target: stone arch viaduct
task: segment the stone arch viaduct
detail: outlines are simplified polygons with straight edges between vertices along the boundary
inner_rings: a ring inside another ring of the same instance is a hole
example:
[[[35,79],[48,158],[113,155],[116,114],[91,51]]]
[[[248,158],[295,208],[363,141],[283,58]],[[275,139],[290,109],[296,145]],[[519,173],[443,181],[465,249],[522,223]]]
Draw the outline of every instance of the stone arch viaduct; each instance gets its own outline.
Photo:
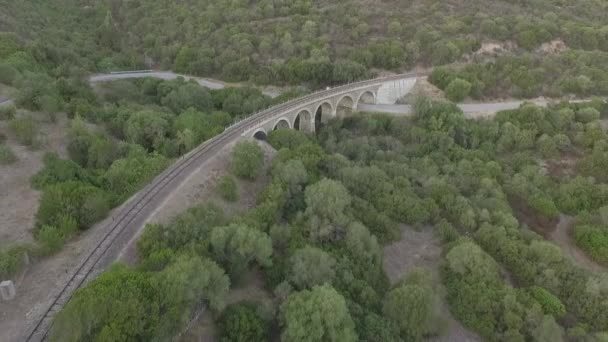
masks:
[[[255,137],[262,140],[274,129],[285,127],[301,130],[307,132],[314,132],[318,127],[332,118],[345,116],[355,111],[360,103],[374,103],[385,104],[394,103],[400,97],[409,92],[416,82],[416,74],[410,73],[359,82],[317,92],[292,100],[247,117],[227,128],[224,132],[200,145],[178,160],[132,197],[115,213],[107,224],[98,228],[100,237],[95,247],[81,256],[67,278],[50,290],[47,301],[41,304],[40,313],[27,319],[27,331],[17,340],[34,341],[47,340],[53,317],[69,301],[76,290],[96,277],[116,259],[126,245],[135,238],[153,212],[162,206],[164,201],[192,174],[206,161],[210,159],[226,145],[245,137]]]
[[[243,135],[263,139],[272,131],[279,128],[287,128],[299,130],[308,133],[313,133],[330,120],[334,118],[342,118],[350,115],[358,109],[359,104],[394,104],[398,98],[408,93],[416,82],[416,74],[402,74],[400,75],[359,82],[317,92],[288,102],[252,116],[248,120],[248,124],[244,129]]]

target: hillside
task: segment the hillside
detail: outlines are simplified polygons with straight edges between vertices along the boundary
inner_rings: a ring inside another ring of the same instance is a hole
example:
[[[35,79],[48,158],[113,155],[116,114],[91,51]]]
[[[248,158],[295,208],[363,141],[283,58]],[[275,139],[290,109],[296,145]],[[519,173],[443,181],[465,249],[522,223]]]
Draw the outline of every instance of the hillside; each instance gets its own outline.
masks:
[[[570,49],[608,52],[608,28],[605,16],[608,5],[602,1],[453,1],[414,0],[402,1],[374,1],[352,0],[336,2],[322,1],[136,1],[94,1],[54,0],[41,4],[31,1],[3,4],[10,9],[0,27],[3,31],[14,31],[22,38],[35,41],[50,61],[80,65],[90,71],[103,71],[128,68],[153,67],[206,76],[214,76],[227,80],[250,80],[260,83],[288,83],[311,82],[315,84],[341,83],[353,79],[365,77],[371,70],[404,70],[419,66],[439,65],[466,60],[485,43],[492,42],[505,49],[507,54],[520,55],[525,52],[536,52],[542,45],[559,39]]]
[[[0,280],[13,280],[17,294],[0,309],[0,340],[12,341],[47,331],[50,341],[287,341],[292,342],[483,341],[602,342],[608,337],[608,2],[604,0],[85,0],[0,0]],[[336,88],[338,84],[409,71],[413,73]],[[157,72],[104,73],[148,68]],[[43,317],[53,317],[52,328],[40,323]],[[212,77],[221,89],[205,88]],[[471,107],[483,108],[483,113],[467,114]],[[360,113],[368,108],[392,114]],[[387,104],[386,97],[404,104]]]

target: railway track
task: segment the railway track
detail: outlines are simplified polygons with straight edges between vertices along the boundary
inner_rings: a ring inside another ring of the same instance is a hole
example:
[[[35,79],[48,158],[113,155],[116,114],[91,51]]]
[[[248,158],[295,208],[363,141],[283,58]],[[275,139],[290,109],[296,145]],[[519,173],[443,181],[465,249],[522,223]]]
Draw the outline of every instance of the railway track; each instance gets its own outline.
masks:
[[[114,218],[108,231],[103,238],[79,265],[71,275],[68,281],[53,298],[52,302],[36,322],[33,328],[26,337],[26,341],[39,341],[46,340],[52,324],[53,317],[71,298],[76,290],[87,281],[104,255],[117,239],[129,226],[147,207],[161,191],[173,182],[183,178],[185,170],[194,165],[199,165],[211,157],[225,145],[239,138],[246,130],[290,109],[307,104],[313,100],[331,96],[357,88],[388,81],[418,76],[414,73],[400,75],[353,83],[327,90],[321,91],[292,100],[252,115],[228,127],[224,132],[202,144],[178,160],[171,166],[160,174],[150,183],[137,193],[121,211]]]

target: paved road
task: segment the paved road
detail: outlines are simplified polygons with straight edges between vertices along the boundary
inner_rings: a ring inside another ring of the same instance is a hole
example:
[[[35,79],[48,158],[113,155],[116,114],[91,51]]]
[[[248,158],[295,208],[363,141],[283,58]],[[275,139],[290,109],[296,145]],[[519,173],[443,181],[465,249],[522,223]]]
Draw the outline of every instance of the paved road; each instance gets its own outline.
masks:
[[[491,103],[457,104],[465,114],[472,116],[494,115],[496,112],[518,108],[525,101],[506,101],[504,102]],[[358,108],[360,111],[371,112],[377,112],[406,115],[412,114],[412,105],[386,104],[379,104],[375,105],[371,104],[359,104]],[[537,100],[533,101],[527,101],[543,107],[547,106],[548,102],[543,100]]]
[[[172,80],[181,77],[187,80],[194,80],[204,87],[212,89],[222,89],[228,86],[233,86],[222,81],[179,74],[169,71],[154,71],[152,72],[131,72],[116,74],[107,74],[97,75],[90,77],[90,82],[94,83],[125,79],[152,77],[167,80]],[[469,104],[461,104],[457,105],[469,116],[474,117],[490,116],[500,111],[514,109],[518,108],[525,101],[506,101],[502,102],[479,103]],[[372,105],[366,104],[360,104],[358,109],[362,111],[371,112],[380,112],[399,115],[408,115],[412,113],[412,109],[411,105],[383,104]],[[531,102],[537,105],[545,107],[549,102],[545,100],[532,100],[526,102]],[[274,98],[281,94],[276,91],[263,90],[264,94]],[[572,101],[576,103],[581,101]]]
[[[131,73],[109,74],[95,75],[89,78],[91,83],[113,81],[123,79],[127,79],[151,77],[166,80],[172,80],[181,77],[187,80],[194,80],[201,86],[211,89],[222,89],[228,86],[239,86],[237,85],[227,84],[224,82],[217,80],[190,76],[181,74],[177,74],[170,71],[155,71],[151,72],[135,72]],[[262,90],[264,94],[273,98],[281,94],[275,91]]]
[[[0,96],[0,105],[8,105],[12,103],[12,100],[8,98]]]

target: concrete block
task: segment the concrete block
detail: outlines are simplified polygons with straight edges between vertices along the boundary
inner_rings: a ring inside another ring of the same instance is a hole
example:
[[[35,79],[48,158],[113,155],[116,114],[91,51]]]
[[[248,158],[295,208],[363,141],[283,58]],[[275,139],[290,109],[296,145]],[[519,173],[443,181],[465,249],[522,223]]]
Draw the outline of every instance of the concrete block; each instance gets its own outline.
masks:
[[[0,298],[4,301],[8,301],[13,300],[16,294],[15,288],[13,282],[9,280],[0,283]]]

